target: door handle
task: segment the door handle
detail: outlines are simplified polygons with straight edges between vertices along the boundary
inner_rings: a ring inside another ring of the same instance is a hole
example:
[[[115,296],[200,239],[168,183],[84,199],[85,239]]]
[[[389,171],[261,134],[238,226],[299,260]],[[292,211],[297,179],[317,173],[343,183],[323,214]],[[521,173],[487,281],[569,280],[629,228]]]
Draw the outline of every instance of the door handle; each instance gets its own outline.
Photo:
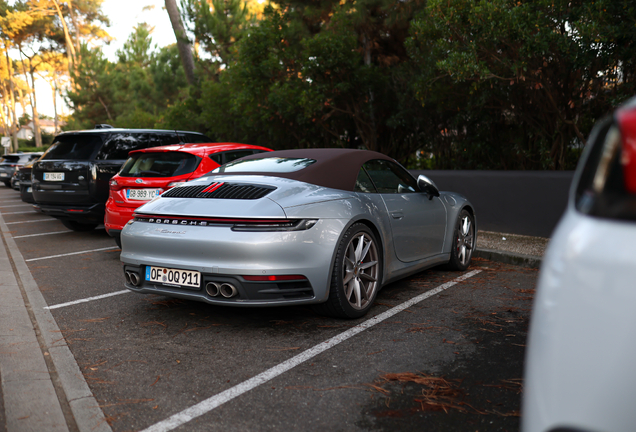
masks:
[[[399,211],[395,211],[390,213],[393,218],[396,219],[402,219],[404,216],[403,212]]]

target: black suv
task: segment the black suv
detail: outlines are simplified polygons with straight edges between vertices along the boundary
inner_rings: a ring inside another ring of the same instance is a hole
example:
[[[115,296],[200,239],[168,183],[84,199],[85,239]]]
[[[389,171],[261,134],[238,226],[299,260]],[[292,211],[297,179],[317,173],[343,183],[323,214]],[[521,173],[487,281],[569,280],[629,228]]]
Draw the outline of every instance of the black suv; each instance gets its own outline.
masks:
[[[9,154],[5,155],[0,158],[0,180],[8,187],[12,187],[11,180],[14,173],[18,168],[40,157],[43,153],[17,153],[13,154]]]
[[[88,231],[103,223],[105,212],[105,204],[109,195],[109,179],[118,172],[132,150],[171,144],[186,143],[206,143],[212,140],[200,133],[183,131],[144,129],[118,129],[105,125],[96,125],[97,129],[62,133],[57,136],[51,146],[33,166],[32,173],[32,191],[36,209],[45,214],[58,218],[67,228],[77,231]]]

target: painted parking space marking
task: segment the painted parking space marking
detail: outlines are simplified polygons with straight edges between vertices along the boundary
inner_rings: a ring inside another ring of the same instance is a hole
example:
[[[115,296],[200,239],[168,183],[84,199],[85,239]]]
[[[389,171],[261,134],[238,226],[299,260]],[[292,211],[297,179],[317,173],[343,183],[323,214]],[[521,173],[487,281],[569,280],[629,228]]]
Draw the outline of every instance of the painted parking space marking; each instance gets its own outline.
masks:
[[[17,236],[12,237],[15,239],[31,237],[48,235],[52,235],[57,234],[74,232],[72,231],[67,230],[65,231],[50,232],[44,233],[33,234]]]
[[[7,215],[24,214],[31,214],[38,213],[34,210],[30,210],[32,211],[14,212],[10,212],[8,213],[2,212],[3,215]]]
[[[481,272],[481,270],[474,270],[413,298],[350,329],[319,344],[288,360],[261,373],[246,381],[207,399],[144,430],[141,432],[165,432],[170,431],[196,418],[209,412],[231,400],[271,380],[342,342],[374,326],[404,310],[459,283]]]
[[[92,301],[110,297],[128,293],[132,292],[128,290],[123,290],[119,291],[97,296],[86,298],[68,302],[45,307],[43,308],[50,310],[74,305]]]
[[[0,209],[5,208],[13,207],[28,206],[32,206],[32,204],[24,203],[26,204],[20,204],[4,206],[0,206]]]
[[[81,251],[55,255],[36,258],[26,259],[25,262],[30,262],[35,261],[55,258],[69,256],[89,253],[96,252],[111,250],[119,249],[119,247],[115,246],[113,247],[109,247],[90,250]]]
[[[57,221],[57,219],[51,218],[49,219],[30,220],[26,221],[9,222],[5,222],[6,225],[15,224],[27,223],[42,222],[46,222]]]

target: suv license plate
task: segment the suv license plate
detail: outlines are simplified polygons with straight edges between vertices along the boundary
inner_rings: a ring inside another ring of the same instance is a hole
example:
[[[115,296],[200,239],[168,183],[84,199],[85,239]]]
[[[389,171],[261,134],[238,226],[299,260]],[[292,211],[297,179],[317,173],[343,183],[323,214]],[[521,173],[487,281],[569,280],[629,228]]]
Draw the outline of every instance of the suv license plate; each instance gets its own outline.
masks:
[[[185,286],[187,287],[200,288],[201,272],[193,271],[147,266],[146,266],[146,281],[152,282],[156,282],[169,285]]]
[[[158,195],[162,194],[162,189],[127,189],[126,195],[129,200],[137,200],[148,201],[154,199]]]
[[[63,173],[49,172],[45,172],[44,175],[43,179],[46,181],[63,181],[64,179],[65,174]]]

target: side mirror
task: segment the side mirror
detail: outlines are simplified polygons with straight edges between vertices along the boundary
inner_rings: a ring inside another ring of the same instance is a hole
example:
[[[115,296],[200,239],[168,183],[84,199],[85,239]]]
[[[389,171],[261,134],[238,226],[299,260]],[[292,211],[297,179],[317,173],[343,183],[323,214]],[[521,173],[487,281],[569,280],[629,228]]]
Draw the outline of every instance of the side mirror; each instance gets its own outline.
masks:
[[[417,184],[420,190],[428,195],[430,201],[434,197],[439,197],[440,195],[439,190],[433,181],[423,175],[419,175],[417,180]]]

